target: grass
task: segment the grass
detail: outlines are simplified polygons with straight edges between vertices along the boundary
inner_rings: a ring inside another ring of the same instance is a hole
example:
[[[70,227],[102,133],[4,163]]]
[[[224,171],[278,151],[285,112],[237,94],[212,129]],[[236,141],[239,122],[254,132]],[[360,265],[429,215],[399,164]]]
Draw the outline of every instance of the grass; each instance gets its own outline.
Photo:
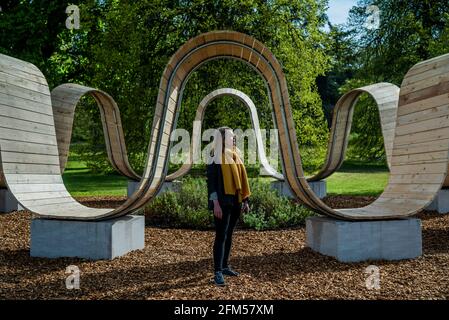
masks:
[[[329,195],[343,195],[366,196],[377,196],[381,194],[385,188],[388,182],[389,173],[388,169],[385,165],[375,164],[365,164],[360,162],[350,161],[346,161],[338,172],[327,178],[327,189]]]
[[[96,174],[89,171],[83,162],[75,160],[70,160],[65,170],[63,177],[64,182],[68,190],[72,196],[126,196],[127,181],[126,178],[117,174]]]
[[[327,185],[328,195],[343,195],[366,196],[377,196],[381,194],[385,188],[388,182],[388,172],[385,173],[381,172],[360,173],[350,172],[338,172],[327,179]]]
[[[388,181],[388,168],[384,165],[373,163],[363,163],[352,161],[346,161],[338,172],[327,179],[327,189],[329,195],[377,196],[383,191]],[[69,161],[66,169],[64,173],[63,178],[69,192],[74,196],[126,196],[127,179],[117,174],[96,174],[89,171],[84,163],[76,159],[71,158]]]

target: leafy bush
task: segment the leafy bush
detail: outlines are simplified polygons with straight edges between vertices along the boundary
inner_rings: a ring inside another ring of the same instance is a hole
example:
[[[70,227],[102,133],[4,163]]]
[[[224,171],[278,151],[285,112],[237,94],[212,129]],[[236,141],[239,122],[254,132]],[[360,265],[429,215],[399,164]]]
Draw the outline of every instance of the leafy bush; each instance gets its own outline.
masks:
[[[182,180],[182,185],[176,192],[172,191],[166,191],[161,195],[156,197],[144,211],[148,222],[166,226],[200,229],[206,229],[213,226],[213,216],[207,208],[207,204],[205,200],[207,197],[207,189],[205,179],[186,178]]]
[[[279,195],[276,191],[271,189],[270,184],[260,179],[253,179],[250,184],[252,193],[251,200],[251,212],[243,216],[244,226],[258,230],[285,228],[299,225],[304,223],[306,217],[308,217],[312,212],[303,206],[293,202],[289,199]]]
[[[213,228],[213,213],[207,209],[207,187],[205,178],[195,178],[189,177],[183,179],[180,188],[176,192],[172,191],[168,191],[157,197],[146,207],[145,214],[148,222],[154,224],[172,227],[201,229],[208,229]],[[271,190],[269,182],[265,179],[250,179],[250,186],[252,193],[250,204],[251,204],[251,212],[242,216],[240,223],[243,227],[259,230],[273,229],[290,227],[299,225],[303,223],[306,217],[310,215],[311,211],[300,205],[295,203],[284,197],[280,197],[274,190]]]
[[[312,174],[320,169],[323,165],[325,161],[326,155],[327,147],[320,147],[318,146],[314,147],[300,146],[299,150],[304,171],[308,174]]]

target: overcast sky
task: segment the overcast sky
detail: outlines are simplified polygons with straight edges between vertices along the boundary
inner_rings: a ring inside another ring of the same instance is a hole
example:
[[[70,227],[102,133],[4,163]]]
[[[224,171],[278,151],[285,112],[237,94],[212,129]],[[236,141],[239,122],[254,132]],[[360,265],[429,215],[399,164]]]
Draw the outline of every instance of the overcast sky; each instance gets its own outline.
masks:
[[[327,13],[330,20],[332,24],[340,24],[345,23],[348,17],[349,11],[353,6],[357,4],[357,0],[330,0],[329,3],[329,8]]]

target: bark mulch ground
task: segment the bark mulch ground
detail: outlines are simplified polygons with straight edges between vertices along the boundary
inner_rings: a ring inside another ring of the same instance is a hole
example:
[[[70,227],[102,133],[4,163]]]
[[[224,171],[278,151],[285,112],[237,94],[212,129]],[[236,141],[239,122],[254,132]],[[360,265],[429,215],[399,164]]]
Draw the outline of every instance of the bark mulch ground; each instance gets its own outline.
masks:
[[[260,232],[244,230],[236,230],[231,260],[232,266],[242,274],[237,278],[227,278],[227,287],[215,287],[212,283],[212,267],[211,250],[214,235],[212,231],[198,231],[156,228],[149,225],[146,229],[146,249],[109,261],[88,261],[80,259],[41,259],[29,257],[29,230],[31,215],[26,212],[17,212],[0,216],[0,299],[227,299],[445,299],[449,297],[449,215],[443,216],[432,213],[420,214],[423,224],[423,256],[417,259],[398,262],[381,261],[351,264],[342,264],[333,259],[313,252],[305,246],[305,228]],[[368,197],[329,197],[326,202],[333,206],[343,207],[364,205],[375,199]],[[365,285],[367,276],[364,269],[373,264],[380,268],[380,290],[368,290]],[[66,269],[70,265],[76,265],[81,271],[79,290],[68,290],[65,285]],[[86,204],[98,206],[117,206],[124,198],[98,198],[80,199]]]

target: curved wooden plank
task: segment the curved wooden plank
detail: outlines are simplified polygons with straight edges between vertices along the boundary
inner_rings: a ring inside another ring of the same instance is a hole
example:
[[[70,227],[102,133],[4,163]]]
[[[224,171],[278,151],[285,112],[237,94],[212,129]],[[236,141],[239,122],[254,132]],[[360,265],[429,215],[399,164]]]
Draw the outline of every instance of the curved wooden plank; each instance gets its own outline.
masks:
[[[158,101],[165,101],[158,105],[156,114],[171,117],[170,107],[176,114],[180,101],[180,97],[189,74],[202,64],[212,59],[227,57],[244,61],[256,69],[266,82],[274,109],[276,122],[279,130],[284,171],[288,182],[296,196],[305,204],[317,212],[342,219],[353,220],[392,219],[414,214],[423,207],[423,203],[432,199],[422,199],[423,189],[428,189],[427,185],[423,187],[412,185],[404,189],[391,182],[383,197],[366,208],[350,210],[333,210],[316,197],[308,185],[303,173],[297,145],[295,129],[291,114],[286,83],[281,66],[267,48],[251,37],[233,32],[213,32],[195,38],[186,43],[172,58],[164,73],[161,83],[161,89]],[[153,183],[148,187],[141,183],[143,195],[134,204],[150,199],[158,189],[163,179],[165,170],[164,166],[168,150],[152,144],[149,149],[149,163],[153,162],[153,172],[148,177]],[[388,192],[393,192],[398,189],[402,194],[410,192],[406,205],[397,206],[396,202],[388,200]],[[158,129],[153,132],[153,139],[157,133],[162,137],[163,131],[169,132],[173,129],[164,118],[159,121],[155,120],[154,127]],[[427,169],[422,166],[411,167],[413,174]],[[392,172],[404,172],[400,167],[397,171],[394,163],[395,157],[393,153],[392,160]],[[443,170],[440,165],[432,169],[446,175],[447,166]],[[421,197],[414,199],[417,194],[418,189]],[[162,126],[159,132],[158,124]],[[424,135],[423,140],[428,136]]]
[[[153,122],[146,166],[138,190],[122,205],[113,211],[79,208],[77,203],[58,197],[57,203],[44,204],[37,202],[32,211],[48,218],[93,220],[106,219],[121,216],[138,210],[156,195],[167,175],[170,134],[175,127],[183,90],[190,74],[205,62],[219,58],[229,58],[243,61],[255,69],[266,83],[274,111],[274,116],[279,133],[282,158],[283,172],[293,192],[302,203],[319,213],[345,220],[395,219],[416,214],[430,202],[441,187],[447,175],[449,159],[449,126],[446,121],[449,117],[449,84],[443,76],[435,80],[433,75],[449,64],[449,54],[415,65],[406,76],[401,91],[397,113],[396,127],[391,160],[391,177],[385,192],[372,204],[364,208],[337,210],[330,208],[317,197],[309,186],[303,172],[285,77],[281,66],[269,49],[252,37],[236,32],[218,31],[203,34],[188,41],[171,58],[162,76]],[[25,131],[14,129],[0,130],[0,142],[3,173],[12,192],[17,195],[23,192],[64,192],[65,188],[62,184],[45,182],[60,179],[60,165],[49,155],[45,158],[46,162],[37,164],[24,157],[12,166],[3,161],[3,144],[12,136],[20,142],[42,144],[53,153],[57,147],[54,126],[50,126],[50,131],[47,135],[36,132],[34,126]],[[48,91],[39,86],[31,90],[25,84],[16,88],[8,84],[0,87],[0,93],[7,97],[6,102],[16,109],[25,110],[28,106],[20,100],[28,101],[34,106],[42,106],[41,110],[32,110],[46,115],[51,114],[50,96]],[[29,172],[37,172],[43,182],[25,183],[19,188],[11,188],[12,181],[22,181],[29,178]],[[18,69],[30,69],[31,73],[40,75],[36,67],[18,63]],[[40,83],[45,88],[47,83]]]
[[[390,177],[389,182],[384,192],[373,204],[361,209],[339,210],[345,215],[354,216],[358,211],[358,215],[382,218],[386,216],[404,217],[416,214],[429,204],[443,185],[447,175],[449,156],[449,87],[447,81],[434,79],[434,74],[449,65],[449,54],[441,56],[415,65],[406,75],[401,87],[393,147],[390,164]],[[420,81],[427,78],[426,84]],[[444,74],[449,75],[447,68]]]
[[[140,176],[136,174],[129,164],[119,109],[116,103],[112,97],[103,91],[76,84],[63,84],[52,90],[51,95],[58,146],[61,171],[63,172],[67,161],[71,139],[74,116],[76,107],[82,96],[90,95],[95,99],[100,110],[101,118],[108,157],[112,166],[121,174],[133,180],[140,180]]]
[[[64,186],[61,174],[59,155],[49,89],[46,80],[38,69],[33,65],[17,59],[0,54],[0,153],[1,157],[0,168],[4,182],[20,204],[30,211],[39,214],[64,219],[70,218],[83,220],[95,218],[111,211],[111,209],[94,209],[83,206],[72,198]]]
[[[198,107],[196,113],[191,141],[189,159],[175,172],[166,177],[166,181],[172,181],[180,178],[189,172],[193,164],[198,162],[201,156],[200,152],[201,142],[201,128],[207,106],[216,99],[223,96],[229,96],[234,97],[241,101],[250,111],[250,116],[253,128],[255,132],[258,155],[262,166],[267,173],[267,175],[279,180],[283,180],[283,175],[276,170],[270,165],[266,156],[265,150],[260,129],[260,124],[256,108],[253,101],[244,92],[230,88],[222,88],[213,91],[203,98]]]
[[[349,139],[353,116],[353,110],[360,96],[365,93],[369,94],[374,100],[378,107],[384,143],[388,166],[390,167],[396,121],[399,96],[400,89],[395,85],[387,83],[378,83],[378,84],[367,86],[352,90],[341,97],[337,103],[334,109],[331,129],[325,164],[318,173],[308,179],[308,181],[318,181],[327,178],[339,169],[344,161]]]

